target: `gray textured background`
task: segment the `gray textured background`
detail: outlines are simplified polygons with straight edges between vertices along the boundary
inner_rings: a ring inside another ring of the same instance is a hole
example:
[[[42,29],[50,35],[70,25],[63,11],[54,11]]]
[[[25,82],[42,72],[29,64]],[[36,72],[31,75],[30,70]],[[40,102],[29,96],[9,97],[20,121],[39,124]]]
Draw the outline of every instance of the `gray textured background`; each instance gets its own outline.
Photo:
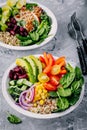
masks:
[[[64,2],[65,3],[61,4],[61,0],[35,0],[37,1],[42,4],[43,4],[52,10],[56,17],[58,22],[58,30],[56,35],[54,39],[46,45],[38,49],[33,50],[29,51],[14,51],[0,47],[0,90],[1,88],[1,82],[3,74],[7,68],[16,58],[16,57],[20,57],[24,55],[35,54],[41,53],[44,51],[46,51],[56,55],[59,56],[65,55],[67,58],[75,62],[79,65],[78,55],[77,55],[75,43],[68,35],[67,30],[67,25],[70,20],[70,17],[73,13],[75,10],[77,13],[77,17],[81,20],[85,34],[86,34],[87,30],[87,0],[63,0]],[[0,130],[87,130],[87,77],[85,77],[85,84],[86,82],[85,89],[85,94],[82,102],[76,110],[75,110],[71,113],[63,117],[55,119],[43,120],[38,120],[30,118],[18,113],[9,106],[2,95],[1,89],[0,92]],[[7,116],[7,111],[8,111],[19,116],[23,121],[23,123],[18,125],[13,125],[8,122],[6,118]],[[0,2],[4,2],[4,0],[0,0]]]

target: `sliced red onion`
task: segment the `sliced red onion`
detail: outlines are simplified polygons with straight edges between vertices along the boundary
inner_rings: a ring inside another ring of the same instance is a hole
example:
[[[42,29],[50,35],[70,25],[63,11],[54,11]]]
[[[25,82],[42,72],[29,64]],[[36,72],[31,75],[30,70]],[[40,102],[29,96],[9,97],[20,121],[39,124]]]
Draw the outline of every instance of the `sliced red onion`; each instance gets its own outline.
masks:
[[[26,92],[26,97],[25,97],[28,102],[32,102],[34,98],[34,86],[32,89],[31,87],[27,93]]]
[[[34,97],[34,86],[30,86],[32,87],[30,88],[29,89],[24,91],[25,92],[22,92],[19,98],[19,103],[22,108],[26,110],[28,110],[30,106],[31,108],[33,104],[30,103],[33,101]],[[30,94],[29,98],[28,95],[28,94]]]

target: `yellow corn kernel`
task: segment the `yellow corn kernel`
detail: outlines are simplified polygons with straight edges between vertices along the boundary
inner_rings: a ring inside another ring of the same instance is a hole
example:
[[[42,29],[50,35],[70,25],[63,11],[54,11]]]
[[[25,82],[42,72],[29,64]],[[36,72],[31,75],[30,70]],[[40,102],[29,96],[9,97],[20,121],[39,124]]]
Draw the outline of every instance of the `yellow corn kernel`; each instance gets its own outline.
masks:
[[[44,103],[43,99],[42,101],[41,99],[39,102],[40,105],[43,105]]]
[[[32,105],[35,107],[37,107],[37,104],[35,103]]]
[[[38,93],[35,98],[36,101],[41,99],[41,97]]]
[[[43,89],[43,93],[47,93],[47,90]]]
[[[39,93],[41,96],[42,90],[43,89],[39,89],[38,91],[38,95]]]
[[[44,96],[41,97],[43,100],[47,98]]]

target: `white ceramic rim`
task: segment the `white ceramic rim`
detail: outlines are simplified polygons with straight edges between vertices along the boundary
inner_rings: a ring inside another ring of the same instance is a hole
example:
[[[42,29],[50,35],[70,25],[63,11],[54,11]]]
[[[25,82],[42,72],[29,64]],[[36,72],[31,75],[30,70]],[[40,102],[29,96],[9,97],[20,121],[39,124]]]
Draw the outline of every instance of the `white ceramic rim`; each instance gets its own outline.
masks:
[[[67,114],[68,114],[78,107],[82,100],[84,95],[84,90],[85,88],[83,84],[82,89],[79,99],[76,104],[72,106],[66,110],[62,112],[49,114],[45,114],[41,115],[43,114],[38,114],[30,112],[26,110],[25,110],[19,106],[15,104],[14,100],[12,98],[7,91],[7,87],[6,87],[8,76],[9,71],[15,67],[17,65],[15,63],[11,64],[5,72],[2,79],[2,92],[4,97],[9,105],[14,109],[20,113],[26,116],[39,119],[49,119],[61,117]],[[75,66],[75,63],[70,61],[67,61],[74,66]],[[34,55],[38,57],[40,55]]]
[[[0,41],[0,46],[10,49],[15,50],[30,50],[41,47],[42,46],[46,44],[51,41],[56,34],[57,30],[57,21],[55,16],[50,9],[49,9],[45,6],[37,2],[27,0],[27,2],[32,3],[37,3],[44,11],[45,9],[45,11],[48,15],[49,16],[51,17],[52,21],[51,30],[50,30],[48,38],[47,38],[39,45],[33,44],[35,45],[29,46],[12,46],[4,43]],[[2,3],[1,5],[0,3],[0,7],[4,6],[6,3]]]

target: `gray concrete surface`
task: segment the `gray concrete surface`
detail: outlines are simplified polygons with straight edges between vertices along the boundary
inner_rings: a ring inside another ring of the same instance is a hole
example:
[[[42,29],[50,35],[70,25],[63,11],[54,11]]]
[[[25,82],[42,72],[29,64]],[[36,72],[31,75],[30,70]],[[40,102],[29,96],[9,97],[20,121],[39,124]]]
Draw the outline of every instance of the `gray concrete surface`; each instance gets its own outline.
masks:
[[[56,17],[58,22],[58,30],[56,35],[55,38],[46,45],[40,48],[34,50],[28,51],[15,51],[3,48],[4,47],[0,47],[0,130],[87,130],[87,77],[85,77],[85,94],[82,102],[76,110],[75,110],[71,113],[63,117],[54,119],[44,120],[38,120],[24,116],[25,115],[20,114],[9,106],[7,102],[5,100],[2,94],[1,89],[1,82],[3,74],[7,68],[16,58],[16,57],[20,57],[25,55],[43,53],[41,52],[46,51],[56,55],[59,56],[65,55],[67,58],[75,62],[79,65],[79,62],[75,44],[75,40],[74,42],[69,36],[67,32],[67,25],[70,20],[70,17],[75,10],[77,13],[78,18],[81,20],[85,34],[87,35],[87,0],[63,0],[63,4],[62,5],[61,0],[35,0],[35,1],[45,5],[46,6],[52,10]],[[8,122],[6,118],[7,116],[7,111],[8,111],[11,113],[15,114],[20,117],[23,121],[21,124],[17,125],[13,125]],[[4,2],[6,0],[0,0],[0,2]]]

